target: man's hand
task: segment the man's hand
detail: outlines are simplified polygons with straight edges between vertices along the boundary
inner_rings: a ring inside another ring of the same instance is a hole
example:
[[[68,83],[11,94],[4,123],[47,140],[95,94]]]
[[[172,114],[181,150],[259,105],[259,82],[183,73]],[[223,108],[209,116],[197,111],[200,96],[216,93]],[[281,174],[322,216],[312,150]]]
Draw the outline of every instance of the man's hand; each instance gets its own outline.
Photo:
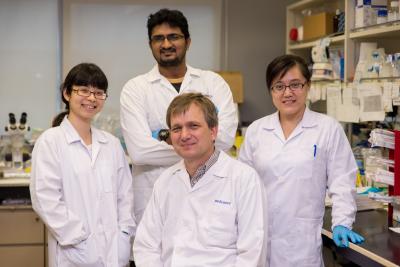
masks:
[[[333,240],[338,247],[349,247],[349,239],[352,243],[356,244],[358,244],[363,243],[364,239],[363,237],[344,226],[340,225],[337,225],[333,230]]]
[[[152,131],[152,137],[157,140],[166,142],[167,144],[172,145],[170,137],[169,130],[167,129],[160,129]]]

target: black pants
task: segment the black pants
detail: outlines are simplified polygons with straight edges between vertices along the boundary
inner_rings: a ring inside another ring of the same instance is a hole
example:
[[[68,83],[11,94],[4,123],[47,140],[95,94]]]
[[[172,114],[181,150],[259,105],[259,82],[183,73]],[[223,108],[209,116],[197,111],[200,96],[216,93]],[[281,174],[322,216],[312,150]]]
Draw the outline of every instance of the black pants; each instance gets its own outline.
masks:
[[[130,267],[135,267],[135,264],[132,260],[130,263]]]

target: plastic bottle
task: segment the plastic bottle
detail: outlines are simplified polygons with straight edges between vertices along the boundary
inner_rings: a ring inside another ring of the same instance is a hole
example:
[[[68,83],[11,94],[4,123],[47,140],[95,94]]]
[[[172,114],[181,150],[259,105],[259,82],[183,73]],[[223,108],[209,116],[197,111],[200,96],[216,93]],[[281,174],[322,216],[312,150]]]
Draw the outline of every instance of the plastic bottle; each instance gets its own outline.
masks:
[[[388,21],[395,21],[399,19],[399,2],[397,1],[391,1],[390,4],[390,6],[388,10]]]
[[[338,32],[338,28],[339,20],[340,11],[341,10],[337,9],[335,15],[333,19],[333,31],[334,33]]]
[[[388,13],[386,9],[380,9],[379,11],[378,9],[377,16],[377,24],[387,23],[387,19]]]

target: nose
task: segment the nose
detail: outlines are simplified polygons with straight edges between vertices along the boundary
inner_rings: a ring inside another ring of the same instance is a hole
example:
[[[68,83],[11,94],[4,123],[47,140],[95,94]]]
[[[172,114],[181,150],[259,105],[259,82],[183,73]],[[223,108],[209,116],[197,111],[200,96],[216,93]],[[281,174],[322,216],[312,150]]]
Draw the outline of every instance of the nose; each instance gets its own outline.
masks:
[[[292,91],[289,86],[286,86],[283,92],[283,93],[284,96],[288,96],[292,95],[293,92]]]
[[[165,37],[161,45],[163,48],[168,48],[172,46],[172,43],[166,38]]]
[[[184,141],[189,139],[191,135],[190,130],[188,128],[184,127],[183,126],[181,133],[181,140]]]
[[[91,101],[95,101],[96,100],[95,96],[95,92],[90,92],[90,95],[86,98]]]

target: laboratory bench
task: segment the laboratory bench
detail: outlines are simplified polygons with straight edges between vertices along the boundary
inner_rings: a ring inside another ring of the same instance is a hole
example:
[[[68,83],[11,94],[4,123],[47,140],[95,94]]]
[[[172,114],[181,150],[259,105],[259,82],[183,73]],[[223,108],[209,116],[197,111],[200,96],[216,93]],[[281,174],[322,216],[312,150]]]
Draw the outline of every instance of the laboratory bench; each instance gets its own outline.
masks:
[[[44,225],[27,200],[29,199],[29,178],[0,178],[0,200],[3,204],[0,207],[0,252],[1,266],[14,267],[42,267],[46,266],[47,262],[46,256],[47,252],[46,245],[46,231]],[[10,202],[6,204],[2,201],[8,199],[25,199],[24,201]]]
[[[336,247],[332,240],[331,221],[331,208],[326,208],[322,233],[323,243],[324,247],[329,249],[334,255],[347,260],[351,262],[348,266],[388,266],[400,266],[400,234],[389,230],[388,225],[388,218],[387,211],[383,209],[360,211],[356,213],[356,220],[353,226],[354,231],[362,235],[365,239],[364,243],[357,245],[350,243],[350,248],[342,248]],[[400,227],[400,223],[394,222],[392,227]]]

